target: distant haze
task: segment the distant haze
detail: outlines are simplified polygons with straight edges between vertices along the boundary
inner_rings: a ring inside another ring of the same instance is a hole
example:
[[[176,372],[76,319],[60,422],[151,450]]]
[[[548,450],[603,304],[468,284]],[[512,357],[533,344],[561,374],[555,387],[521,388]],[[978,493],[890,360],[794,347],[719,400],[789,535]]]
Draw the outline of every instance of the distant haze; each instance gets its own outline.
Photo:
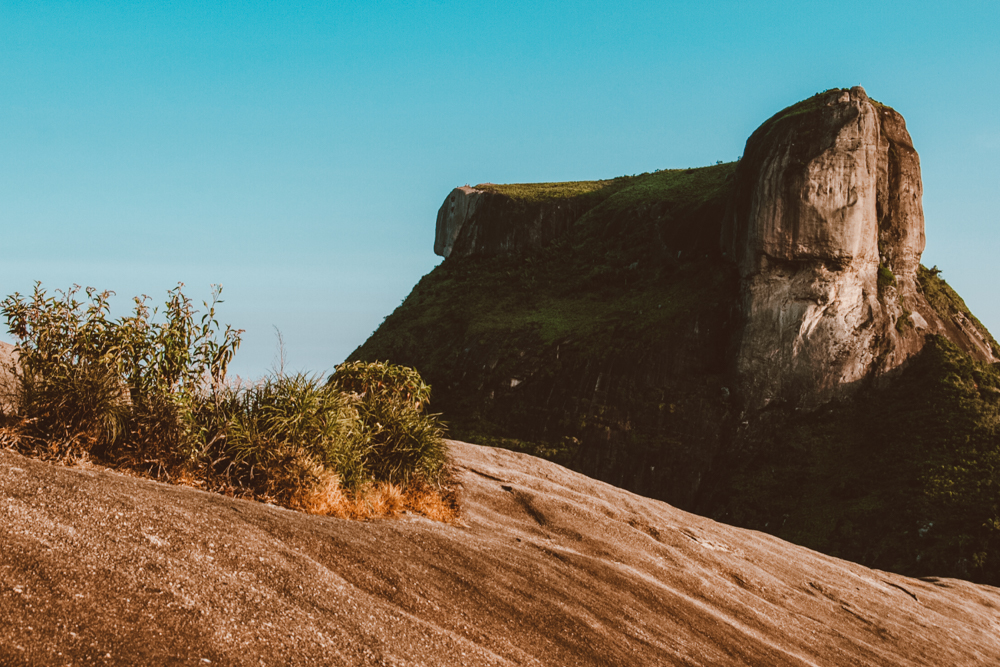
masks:
[[[927,241],[923,264],[937,266],[989,329],[1000,334],[995,258],[1000,248],[1000,40],[1000,10],[991,3],[732,2],[418,3],[230,3],[5,2],[0,7],[0,204],[5,256],[0,265],[0,293],[29,292],[36,279],[52,290],[75,283],[116,290],[122,313],[134,294],[149,293],[158,302],[180,280],[195,300],[207,299],[212,282],[225,285],[219,319],[247,330],[232,370],[244,376],[260,376],[277,360],[275,326],[283,332],[289,369],[328,371],[361,343],[440,259],[432,253],[436,210],[451,188],[466,183],[583,180],[734,160],[753,129],[778,110],[823,89],[857,85],[903,114],[922,162]]]

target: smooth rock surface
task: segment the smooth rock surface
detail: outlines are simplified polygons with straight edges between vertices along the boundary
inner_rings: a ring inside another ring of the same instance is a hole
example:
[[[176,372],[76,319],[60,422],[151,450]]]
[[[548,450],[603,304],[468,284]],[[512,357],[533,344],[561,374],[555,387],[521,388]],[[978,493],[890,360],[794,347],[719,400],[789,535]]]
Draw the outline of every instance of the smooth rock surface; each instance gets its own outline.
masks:
[[[445,525],[414,517],[366,523],[311,516],[98,470],[55,467],[0,450],[0,665],[135,664],[304,665],[1000,665],[1000,590],[956,580],[909,579],[831,558],[762,534],[718,524],[521,454],[455,442],[450,445],[465,497],[461,524]]]

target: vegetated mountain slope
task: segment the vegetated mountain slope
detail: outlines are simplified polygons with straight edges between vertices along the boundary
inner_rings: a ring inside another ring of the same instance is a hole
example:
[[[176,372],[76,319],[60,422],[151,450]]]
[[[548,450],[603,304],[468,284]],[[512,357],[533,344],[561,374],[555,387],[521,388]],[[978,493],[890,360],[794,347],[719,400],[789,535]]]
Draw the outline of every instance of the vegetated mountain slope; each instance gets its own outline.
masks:
[[[0,661],[5,665],[111,664],[548,665],[980,665],[1000,662],[1000,589],[947,579],[914,580],[830,558],[764,534],[721,525],[576,474],[554,464],[513,452],[452,442],[453,463],[466,500],[461,522],[451,526],[414,517],[365,523],[318,517],[103,471],[56,467],[0,450]]]
[[[453,255],[418,283],[409,297],[350,358],[392,360],[417,367],[434,389],[433,408],[444,413],[455,434],[472,441],[507,445],[542,454],[619,485],[677,503],[691,503],[698,475],[719,447],[718,428],[727,410],[724,392],[725,348],[736,293],[735,270],[721,258],[718,239],[735,163],[698,169],[671,170],[612,180],[613,186],[583,195],[590,205],[564,234],[547,244],[513,253]],[[571,195],[569,203],[553,195],[539,203],[530,186],[487,186],[499,201],[483,203],[481,211],[525,211],[526,220],[545,219],[547,212],[580,205]],[[549,195],[555,189],[544,183],[538,188]],[[573,194],[572,183],[562,190]]]
[[[828,91],[776,114],[749,140],[747,161],[581,183],[462,187],[450,194],[438,215],[438,251],[447,256],[350,358],[412,364],[434,388],[433,409],[443,413],[456,437],[537,454],[603,480],[690,510],[774,534],[833,555],[911,575],[946,574],[1000,585],[1000,447],[995,361],[1000,347],[936,271],[918,265],[924,239],[919,164],[901,116],[857,89]]]

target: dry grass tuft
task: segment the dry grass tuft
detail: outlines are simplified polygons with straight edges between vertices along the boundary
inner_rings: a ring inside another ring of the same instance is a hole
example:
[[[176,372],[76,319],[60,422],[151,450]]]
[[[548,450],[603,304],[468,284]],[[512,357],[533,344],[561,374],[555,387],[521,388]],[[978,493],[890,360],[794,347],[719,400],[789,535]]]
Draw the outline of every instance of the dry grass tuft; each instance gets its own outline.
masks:
[[[452,493],[447,488],[437,488],[424,483],[415,482],[404,486],[389,482],[374,482],[366,484],[352,491],[344,491],[336,475],[329,474],[309,490],[296,493],[287,503],[289,507],[312,514],[359,520],[371,520],[396,517],[405,512],[412,512],[440,522],[452,522],[458,517],[458,508]]]
[[[407,509],[424,516],[432,520],[449,523],[457,519],[458,509],[454,498],[449,498],[448,494],[428,486],[421,486],[411,489],[406,498],[406,505]]]
[[[369,482],[351,490],[344,490],[336,473],[323,469],[312,470],[314,482],[307,486],[300,486],[292,494],[255,493],[248,489],[231,485],[221,478],[207,478],[200,472],[181,466],[164,467],[161,461],[146,461],[125,457],[101,465],[94,462],[77,442],[48,442],[20,428],[18,423],[10,423],[0,428],[0,446],[40,460],[89,469],[104,468],[132,476],[156,480],[244,499],[275,503],[310,514],[363,521],[397,517],[402,513],[411,512],[435,521],[450,523],[457,519],[459,512],[457,488],[446,475],[442,485],[432,485],[419,479],[413,479],[405,485],[388,482]]]
[[[312,488],[299,491],[292,495],[288,504],[291,508],[318,515],[335,516],[341,518],[350,518],[350,500],[341,488],[338,476],[332,473],[328,473]]]
[[[367,519],[379,517],[392,517],[397,516],[404,506],[404,492],[401,487],[390,482],[379,482],[366,485],[359,489],[355,497],[355,504],[358,518]]]

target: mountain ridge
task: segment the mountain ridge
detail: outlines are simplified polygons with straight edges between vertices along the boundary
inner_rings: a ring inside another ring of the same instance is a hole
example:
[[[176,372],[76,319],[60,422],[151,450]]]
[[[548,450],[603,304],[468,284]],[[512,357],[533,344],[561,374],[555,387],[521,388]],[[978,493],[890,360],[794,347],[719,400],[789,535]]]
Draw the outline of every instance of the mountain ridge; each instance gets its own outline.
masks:
[[[935,572],[1000,582],[1000,534],[988,528],[1000,515],[995,499],[973,510],[974,521],[960,521],[935,480],[944,479],[972,493],[977,484],[1000,484],[986,463],[1000,448],[995,419],[1000,405],[975,387],[994,387],[1000,347],[936,270],[918,265],[923,235],[918,160],[901,116],[859,89],[832,89],[777,113],[748,142],[749,153],[736,163],[662,171],[598,182],[470,187],[450,193],[438,214],[436,231],[455,236],[447,257],[349,358],[414,365],[435,389],[434,406],[451,424],[456,437],[540,455],[600,479],[708,516],[771,532],[829,553],[908,574]],[[724,235],[738,217],[772,231],[741,266]],[[821,514],[790,521],[775,478],[809,481],[802,493],[827,494],[808,502]],[[938,428],[951,418],[911,415],[904,407],[902,393],[913,404],[952,404],[962,416],[960,430]],[[930,522],[967,547],[933,557],[917,534]],[[872,426],[867,432],[838,425],[835,432],[862,445],[831,445],[826,412]],[[876,469],[887,487],[858,487],[845,496],[835,475],[867,476]],[[896,546],[876,547],[887,539],[865,506],[880,516],[906,516],[904,524],[888,528]],[[901,438],[915,419],[927,427],[909,450]],[[854,458],[848,465],[830,458],[839,451]],[[799,228],[810,242],[787,241]],[[799,433],[798,445],[784,437],[789,430]],[[747,217],[752,209],[773,217]]]

